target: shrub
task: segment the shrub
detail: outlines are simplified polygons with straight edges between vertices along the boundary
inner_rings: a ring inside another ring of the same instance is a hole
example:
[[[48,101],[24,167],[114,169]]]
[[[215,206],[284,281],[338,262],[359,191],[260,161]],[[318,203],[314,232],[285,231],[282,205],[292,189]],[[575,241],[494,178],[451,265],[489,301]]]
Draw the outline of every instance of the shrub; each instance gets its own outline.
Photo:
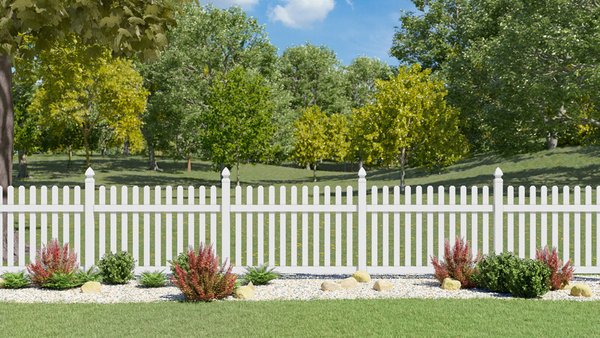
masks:
[[[274,272],[274,268],[268,269],[268,265],[264,265],[256,267],[246,267],[246,273],[243,278],[245,283],[251,282],[255,285],[264,285],[268,284],[272,280],[277,279],[280,275]]]
[[[130,280],[134,278],[133,273],[135,265],[135,261],[130,253],[123,251],[115,253],[109,252],[103,256],[98,265],[103,282],[109,284],[125,284]]]
[[[567,263],[563,265],[561,260],[558,257],[556,248],[553,248],[551,252],[550,251],[547,246],[542,249],[536,251],[536,259],[542,262],[548,266],[551,272],[550,281],[550,290],[558,290],[569,283],[572,279],[574,270],[571,264],[571,260],[567,261]]]
[[[38,254],[35,262],[27,266],[31,281],[34,285],[42,287],[55,273],[68,274],[76,271],[78,265],[76,255],[72,250],[71,252],[67,243],[61,247],[56,239],[46,246],[42,246]]]
[[[505,293],[509,293],[508,282],[511,276],[515,274],[514,270],[519,268],[520,259],[512,253],[502,253],[500,254],[487,256],[478,262],[477,267],[477,272],[473,279],[478,286],[495,292]]]
[[[513,296],[527,298],[533,298],[541,296],[550,290],[550,278],[551,272],[549,267],[541,261],[529,259],[518,260],[520,261],[517,269],[512,269],[510,278],[508,280],[507,286],[509,291]]]
[[[19,272],[17,273],[4,273],[2,276],[3,281],[0,287],[10,289],[16,289],[23,288],[29,286],[30,282],[27,276],[25,276],[24,272]]]
[[[440,262],[438,258],[434,256],[430,258],[435,270],[435,278],[441,283],[445,278],[449,277],[461,282],[461,288],[472,288],[476,286],[475,282],[472,280],[476,270],[476,264],[481,258],[479,253],[474,260],[468,243],[467,241],[457,238],[452,249],[451,250],[449,240],[445,240],[444,261]]]
[[[189,267],[189,263],[188,252],[182,252],[178,254],[176,258],[171,261],[169,261],[170,265],[171,274],[174,275],[176,274],[175,266],[178,265],[182,268],[187,272],[191,271],[190,270]]]
[[[175,273],[171,278],[172,282],[182,291],[187,301],[210,301],[216,299],[222,299],[232,294],[236,280],[236,275],[231,273],[232,265],[226,268],[226,264],[219,266],[219,258],[215,254],[211,246],[204,247],[202,244],[196,254],[192,248],[187,252],[188,260],[188,272],[185,267],[175,263]]]
[[[165,286],[166,282],[166,277],[162,271],[160,272],[143,272],[140,276],[140,284],[145,287],[160,287]]]

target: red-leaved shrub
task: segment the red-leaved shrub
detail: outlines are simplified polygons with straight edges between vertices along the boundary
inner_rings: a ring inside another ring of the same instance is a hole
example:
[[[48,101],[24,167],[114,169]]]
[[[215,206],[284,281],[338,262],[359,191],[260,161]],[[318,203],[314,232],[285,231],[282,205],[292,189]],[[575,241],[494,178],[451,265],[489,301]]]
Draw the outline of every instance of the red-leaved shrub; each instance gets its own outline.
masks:
[[[468,242],[458,238],[457,237],[453,248],[450,248],[450,243],[447,239],[445,242],[444,257],[444,261],[440,262],[438,258],[434,256],[431,257],[431,261],[435,271],[434,276],[441,284],[445,278],[449,277],[461,282],[461,288],[474,288],[476,285],[472,278],[476,270],[476,265],[482,257],[478,254],[474,260]]]
[[[214,251],[211,246],[204,247],[202,244],[196,254],[192,248],[187,253],[189,265],[189,270],[176,262],[174,263],[175,273],[170,280],[182,291],[187,301],[209,301],[217,299],[221,299],[231,295],[233,291],[237,276],[231,272],[232,266],[226,267],[226,263],[221,266],[219,264],[219,257],[215,255]]]
[[[57,239],[53,239],[47,246],[42,246],[38,254],[34,263],[28,265],[27,267],[32,283],[37,286],[43,286],[55,273],[68,274],[77,270],[78,268],[76,253],[70,250],[68,243],[61,247]]]
[[[557,253],[557,249],[554,247],[551,252],[547,246],[542,249],[536,250],[536,259],[546,264],[550,269],[551,273],[550,282],[550,286],[551,290],[558,290],[569,283],[573,276],[574,268],[570,265],[571,261],[569,259],[565,265],[558,257]]]

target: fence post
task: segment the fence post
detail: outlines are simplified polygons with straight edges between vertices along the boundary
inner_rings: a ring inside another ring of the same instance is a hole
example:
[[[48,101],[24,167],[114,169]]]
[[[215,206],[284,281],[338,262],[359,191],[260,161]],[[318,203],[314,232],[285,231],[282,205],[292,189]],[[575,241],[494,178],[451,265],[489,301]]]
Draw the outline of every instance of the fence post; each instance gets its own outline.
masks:
[[[231,265],[230,254],[230,173],[229,169],[225,167],[222,172],[221,193],[222,196],[221,201],[221,212],[222,234],[222,262],[225,262],[228,258]]]
[[[86,270],[90,269],[95,263],[95,219],[94,215],[95,195],[95,182],[93,169],[90,166],[85,173],[85,198],[84,202],[85,246],[85,264],[84,266]]]
[[[503,208],[503,178],[502,180],[503,173],[501,169],[497,167],[494,174],[493,186],[494,200],[493,198],[494,236],[494,251],[497,255],[503,251],[503,230],[504,225],[503,216],[504,211]]]
[[[358,217],[358,270],[366,271],[367,256],[366,243],[367,238],[366,227],[366,209],[367,203],[366,192],[367,188],[366,183],[366,174],[365,169],[361,167],[358,173],[359,178],[358,181],[358,203],[357,207]]]

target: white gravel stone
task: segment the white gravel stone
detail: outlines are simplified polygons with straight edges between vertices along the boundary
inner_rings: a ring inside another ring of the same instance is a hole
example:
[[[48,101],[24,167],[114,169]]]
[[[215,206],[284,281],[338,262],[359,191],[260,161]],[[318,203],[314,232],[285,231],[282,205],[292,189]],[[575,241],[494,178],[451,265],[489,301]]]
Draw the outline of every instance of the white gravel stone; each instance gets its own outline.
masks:
[[[326,280],[338,280],[346,276],[328,276],[327,278],[311,276],[293,276],[272,281],[269,285],[257,285],[255,297],[249,300],[241,300],[230,297],[225,300],[240,301],[342,299],[381,299],[414,298],[432,299],[441,298],[459,299],[480,298],[490,298],[513,299],[508,295],[484,291],[479,289],[448,291],[441,289],[438,281],[431,276],[372,276],[377,279],[384,279],[393,284],[393,289],[385,292],[379,292],[372,289],[374,282],[362,283],[354,288],[325,292],[321,290],[321,284]],[[166,301],[183,301],[184,297],[176,287],[170,286],[155,288],[142,288],[135,280],[123,285],[102,285],[102,294],[82,294],[79,288],[63,291],[28,288],[15,290],[7,289],[0,289],[0,302],[37,303],[127,303],[159,302]],[[600,301],[600,276],[588,276],[582,277],[576,276],[572,283],[584,283],[590,286],[593,293],[593,297],[571,297],[568,290],[552,291],[543,296],[542,300]]]

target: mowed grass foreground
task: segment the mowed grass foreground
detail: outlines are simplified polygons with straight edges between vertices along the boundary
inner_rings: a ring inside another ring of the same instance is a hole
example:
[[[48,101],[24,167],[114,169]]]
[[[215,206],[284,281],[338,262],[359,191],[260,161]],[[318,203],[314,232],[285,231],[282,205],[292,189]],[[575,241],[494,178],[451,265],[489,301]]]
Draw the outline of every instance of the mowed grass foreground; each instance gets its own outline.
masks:
[[[600,313],[600,302],[587,302],[520,300],[431,300],[405,299],[401,300],[380,300],[233,302],[222,301],[210,303],[167,303],[102,305],[98,304],[0,304],[0,331],[5,337],[24,336],[72,336],[83,337],[94,336],[111,337],[144,336],[200,337],[205,336],[268,336],[273,337],[296,336],[333,337],[358,336],[404,336],[419,337],[428,336],[493,337],[518,336],[522,337],[545,336],[560,337],[575,336],[579,337],[596,336],[600,333],[596,319]]]

